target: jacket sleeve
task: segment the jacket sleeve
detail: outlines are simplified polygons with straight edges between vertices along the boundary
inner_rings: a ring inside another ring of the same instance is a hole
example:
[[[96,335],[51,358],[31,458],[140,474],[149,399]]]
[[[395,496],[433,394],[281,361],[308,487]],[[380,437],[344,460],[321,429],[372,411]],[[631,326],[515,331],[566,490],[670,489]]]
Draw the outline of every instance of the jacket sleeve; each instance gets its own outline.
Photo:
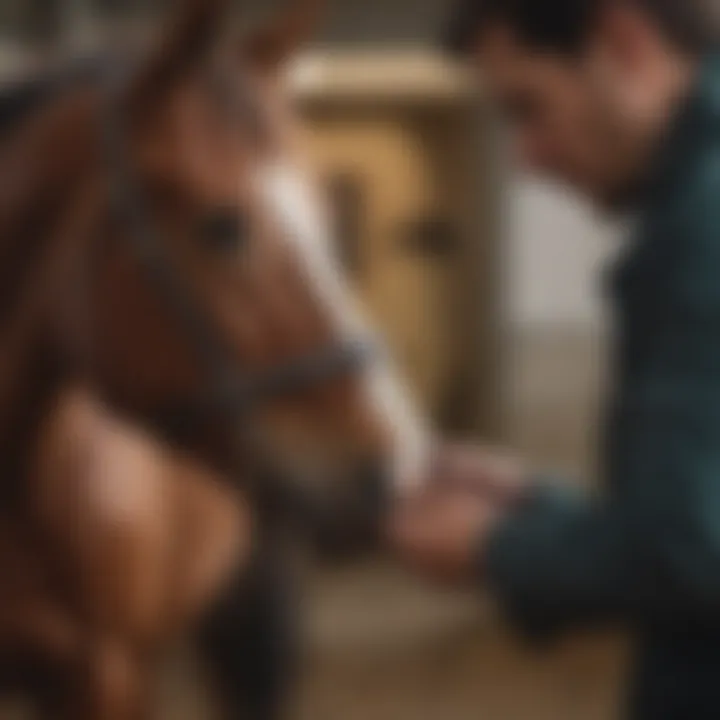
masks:
[[[668,628],[717,623],[720,600],[720,303],[689,303],[683,306],[655,340],[652,359],[634,381],[631,395],[620,399],[619,442],[622,461],[616,464],[619,477],[607,478],[616,492],[606,499],[595,499],[541,482],[527,503],[499,525],[482,556],[482,571],[512,621],[530,636],[547,636],[575,626],[611,622],[650,623]]]

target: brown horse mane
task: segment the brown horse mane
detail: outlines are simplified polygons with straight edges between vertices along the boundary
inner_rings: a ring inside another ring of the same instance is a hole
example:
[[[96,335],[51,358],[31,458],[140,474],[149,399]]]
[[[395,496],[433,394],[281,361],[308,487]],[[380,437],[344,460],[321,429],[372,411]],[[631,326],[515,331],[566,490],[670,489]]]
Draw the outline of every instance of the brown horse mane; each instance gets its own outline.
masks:
[[[97,115],[97,93],[81,80],[62,85],[54,78],[41,78],[10,88],[0,101],[4,142],[0,144],[0,467],[8,473],[6,454],[22,445],[21,437],[34,422],[39,398],[47,393],[48,372],[56,359],[49,326],[51,310],[58,300],[59,286],[77,243],[80,214],[89,212],[87,205],[79,206],[78,195],[98,152],[93,145],[93,124]]]

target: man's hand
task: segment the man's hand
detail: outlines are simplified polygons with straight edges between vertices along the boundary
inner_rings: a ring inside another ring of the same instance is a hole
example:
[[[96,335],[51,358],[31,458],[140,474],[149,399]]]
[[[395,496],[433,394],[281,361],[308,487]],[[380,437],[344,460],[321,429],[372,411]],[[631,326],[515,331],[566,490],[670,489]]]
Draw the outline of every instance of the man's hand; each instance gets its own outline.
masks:
[[[446,444],[438,450],[432,485],[448,489],[452,488],[481,495],[501,505],[512,505],[521,500],[527,487],[527,478],[523,464],[517,457],[504,452],[480,446],[468,444]]]
[[[503,513],[497,504],[488,501],[475,492],[449,488],[427,490],[422,496],[403,501],[395,511],[391,524],[390,532],[392,545],[401,561],[411,569],[433,581],[452,584],[469,584],[482,575],[481,561],[483,545]]]
[[[391,519],[390,530],[391,541],[400,559],[413,569],[433,580],[458,584],[469,583],[481,577],[484,548],[496,525],[523,497],[527,486],[526,477],[521,463],[509,455],[470,445],[445,445],[438,450],[433,471],[433,476],[423,492],[416,496],[399,501]]]

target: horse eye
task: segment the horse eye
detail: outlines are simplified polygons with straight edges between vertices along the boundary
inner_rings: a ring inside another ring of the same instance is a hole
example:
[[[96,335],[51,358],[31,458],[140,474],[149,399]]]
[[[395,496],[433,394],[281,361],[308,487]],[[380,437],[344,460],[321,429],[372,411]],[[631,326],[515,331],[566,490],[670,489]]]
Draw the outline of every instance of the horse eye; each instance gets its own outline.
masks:
[[[205,245],[214,251],[230,253],[237,251],[245,244],[249,236],[249,224],[247,218],[235,209],[229,208],[215,211],[202,220],[200,231],[200,238]]]

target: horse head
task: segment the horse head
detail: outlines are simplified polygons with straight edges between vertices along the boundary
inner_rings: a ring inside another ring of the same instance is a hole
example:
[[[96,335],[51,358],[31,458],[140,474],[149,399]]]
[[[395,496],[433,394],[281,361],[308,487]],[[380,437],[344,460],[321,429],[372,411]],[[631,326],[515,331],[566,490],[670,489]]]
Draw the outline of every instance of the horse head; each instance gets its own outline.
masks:
[[[89,110],[65,124],[77,143],[83,138],[84,169],[64,188],[65,204],[87,208],[71,227],[86,238],[81,252],[70,253],[59,292],[46,311],[78,372],[86,374],[98,393],[121,412],[155,426],[214,461],[238,462],[246,476],[283,478],[274,485],[304,500],[320,526],[329,530],[333,540],[365,537],[381,516],[382,499],[423,479],[429,450],[428,434],[372,329],[356,305],[335,256],[322,196],[295,140],[296,117],[284,85],[285,71],[316,22],[318,2],[297,0],[286,13],[239,42],[228,20],[231,3],[226,0],[186,0],[158,50],[137,66],[90,92]]]

